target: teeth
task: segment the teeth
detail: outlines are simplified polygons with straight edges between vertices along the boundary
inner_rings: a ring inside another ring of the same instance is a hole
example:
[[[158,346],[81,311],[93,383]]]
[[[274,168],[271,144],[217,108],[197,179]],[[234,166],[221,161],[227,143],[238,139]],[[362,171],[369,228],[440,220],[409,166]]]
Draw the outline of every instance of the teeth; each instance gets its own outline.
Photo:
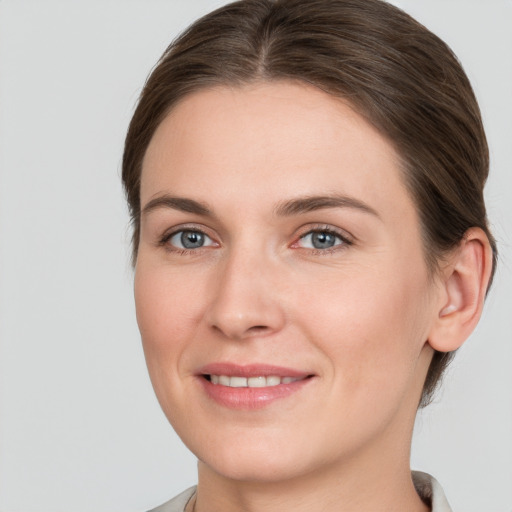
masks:
[[[289,384],[301,379],[292,377],[266,376],[249,377],[249,378],[237,376],[210,375],[210,380],[213,384],[236,388],[245,387],[253,388],[270,387],[282,384]]]
[[[241,377],[236,377],[234,376],[230,378],[230,381],[229,386],[232,387],[247,387],[248,383],[247,378]]]
[[[280,384],[281,382],[281,378],[276,376],[268,376],[266,379],[267,382],[267,386],[275,386]]]
[[[226,386],[230,386],[230,377],[226,376],[218,376],[219,384],[222,385]]]
[[[247,379],[247,383],[248,387],[266,387],[267,385],[266,381],[266,377],[260,376],[262,377],[252,377]]]

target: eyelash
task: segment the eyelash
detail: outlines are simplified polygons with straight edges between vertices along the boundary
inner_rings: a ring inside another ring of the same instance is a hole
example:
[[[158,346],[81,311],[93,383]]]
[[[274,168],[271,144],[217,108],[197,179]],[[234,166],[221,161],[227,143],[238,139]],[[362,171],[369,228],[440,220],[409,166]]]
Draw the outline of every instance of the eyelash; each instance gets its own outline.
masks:
[[[322,226],[309,227],[289,246],[295,249],[301,249],[311,252],[309,254],[326,256],[341,250],[345,250],[355,243],[348,236],[329,226],[322,225]],[[178,229],[175,229],[170,232],[164,234],[158,242],[158,246],[164,247],[168,251],[180,255],[197,255],[201,250],[210,247],[219,245],[204,230],[193,226],[182,226]],[[202,235],[213,241],[213,244],[196,248],[189,249],[185,248],[180,248],[173,246],[169,243],[172,238],[177,235],[184,232],[197,233]],[[299,242],[314,233],[323,233],[334,236],[342,242],[330,247],[322,249],[314,248],[305,248],[298,246]]]
[[[331,226],[323,225],[310,227],[300,235],[292,245],[294,247],[308,251],[313,255],[326,256],[346,249],[354,244],[354,241],[346,234],[334,229]],[[324,233],[336,237],[342,243],[338,243],[334,246],[322,249],[314,248],[304,248],[298,247],[299,242],[314,233]]]
[[[166,232],[160,239],[158,242],[158,246],[164,247],[168,251],[174,253],[178,255],[197,255],[200,250],[212,246],[210,245],[201,247],[193,249],[181,248],[173,246],[169,243],[172,238],[177,235],[181,233],[197,233],[204,236],[213,241],[213,238],[208,235],[204,230],[194,226],[182,226],[178,229],[175,229],[170,232]],[[212,245],[219,245],[215,241]]]

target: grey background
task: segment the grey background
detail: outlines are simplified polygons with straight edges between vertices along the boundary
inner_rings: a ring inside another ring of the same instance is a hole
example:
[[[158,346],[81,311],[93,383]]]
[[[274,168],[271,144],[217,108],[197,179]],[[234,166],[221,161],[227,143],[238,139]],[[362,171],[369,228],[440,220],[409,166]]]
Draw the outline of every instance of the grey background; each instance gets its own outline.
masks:
[[[195,461],[169,427],[155,400],[146,371],[134,316],[129,249],[129,227],[119,176],[123,138],[132,110],[147,73],[173,37],[198,16],[225,2],[213,0],[190,1],[128,0],[50,1],[6,0],[0,1],[0,512],[138,512],[155,505],[195,482]],[[413,446],[412,467],[433,473],[443,484],[455,512],[512,511],[512,230],[512,2],[508,0],[399,0],[395,1],[448,42],[460,58],[472,80],[482,108],[491,148],[492,174],[486,191],[490,217],[501,249],[501,264],[480,325],[456,358],[436,403],[419,415]]]

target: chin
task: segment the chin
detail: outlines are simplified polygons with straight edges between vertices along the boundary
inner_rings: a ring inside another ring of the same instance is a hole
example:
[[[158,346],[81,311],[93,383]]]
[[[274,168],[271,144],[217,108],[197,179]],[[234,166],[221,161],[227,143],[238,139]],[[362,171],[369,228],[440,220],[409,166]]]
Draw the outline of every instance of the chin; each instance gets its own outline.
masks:
[[[303,439],[299,441],[289,432],[277,431],[264,433],[255,429],[254,433],[246,432],[242,435],[230,434],[222,438],[210,439],[206,442],[196,439],[184,439],[188,447],[206,467],[218,475],[229,480],[238,481],[266,483],[279,482],[294,479],[321,468],[324,458],[320,457],[323,447],[307,446]]]
[[[201,460],[208,468],[224,478],[235,481],[255,482],[264,483],[281,482],[299,477],[306,472],[306,468],[302,466],[301,461],[297,459],[297,453],[295,453],[294,460],[290,460],[280,454],[274,453],[272,457],[262,453],[255,453],[253,452],[241,454],[239,450],[232,450],[231,453],[219,455],[208,454],[206,459]]]

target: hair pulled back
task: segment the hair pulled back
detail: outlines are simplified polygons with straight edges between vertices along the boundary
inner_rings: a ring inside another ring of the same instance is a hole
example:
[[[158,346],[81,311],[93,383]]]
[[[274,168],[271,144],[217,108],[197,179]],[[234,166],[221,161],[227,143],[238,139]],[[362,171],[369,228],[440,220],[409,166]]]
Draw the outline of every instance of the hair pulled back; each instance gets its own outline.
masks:
[[[227,5],[199,19],[169,46],[146,81],[127,133],[122,166],[122,176],[133,225],[133,257],[136,261],[140,228],[140,183],[143,159],[153,134],[171,109],[185,96],[201,89],[219,85],[239,86],[258,81],[292,80],[305,82],[349,103],[392,143],[401,159],[404,181],[416,205],[421,223],[425,257],[430,270],[434,273],[445,254],[459,245],[469,227],[479,227],[488,235],[496,262],[497,248],[487,223],[483,191],[489,168],[489,154],[479,108],[469,81],[456,57],[445,43],[403,11],[381,0],[242,0]],[[429,404],[436,386],[453,354],[436,352],[429,369],[420,406]]]

